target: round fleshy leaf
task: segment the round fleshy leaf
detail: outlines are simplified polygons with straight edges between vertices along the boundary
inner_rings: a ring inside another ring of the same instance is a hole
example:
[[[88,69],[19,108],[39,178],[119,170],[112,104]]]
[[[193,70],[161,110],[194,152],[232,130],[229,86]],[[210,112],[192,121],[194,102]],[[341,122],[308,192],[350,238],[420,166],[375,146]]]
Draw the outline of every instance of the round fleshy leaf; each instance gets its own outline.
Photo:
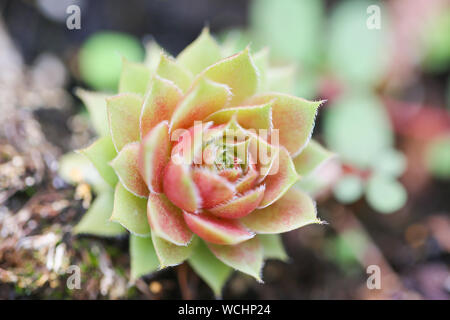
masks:
[[[160,56],[159,64],[156,70],[156,74],[161,77],[169,80],[175,83],[175,85],[179,88],[184,92],[191,86],[192,78],[192,74],[186,69],[180,65],[174,60],[162,52]]]
[[[130,261],[131,277],[131,281],[133,281],[144,275],[152,273],[158,270],[159,266],[159,262],[152,241],[151,237],[141,237],[130,234]]]
[[[260,210],[256,210],[247,216],[241,219],[244,225],[257,233],[281,233],[290,231],[312,223],[320,223],[320,220],[316,216],[316,207],[314,202],[309,196],[298,189],[292,187],[284,196],[270,206]]]
[[[170,200],[173,203],[178,207],[189,212],[196,212],[201,206],[201,198],[192,179],[189,169],[185,164],[177,164],[174,160],[170,160],[164,171],[163,185],[164,193]]]
[[[194,245],[193,241],[187,246],[178,246],[157,236],[152,231],[152,239],[155,250],[160,263],[160,269],[181,264],[184,261],[189,258],[192,252]]]
[[[205,27],[199,37],[188,46],[177,56],[177,60],[179,64],[189,70],[195,75],[199,73],[207,67],[218,61],[222,58],[219,45],[217,43],[211,36],[208,27]]]
[[[232,198],[235,193],[235,187],[229,182],[224,178],[206,169],[196,169],[194,168],[192,172],[192,178],[196,185],[200,195],[202,199],[202,208],[211,208],[223,202]]]
[[[407,198],[407,194],[402,184],[401,184],[394,179],[390,177],[382,175],[373,175],[369,180],[367,184],[366,197],[369,204],[376,210],[381,213],[389,214],[394,212],[398,210],[404,206],[406,202]]]
[[[162,121],[166,120],[170,120],[175,109],[182,97],[182,92],[172,81],[164,79],[156,75],[155,75],[152,80],[149,91],[144,101],[140,117],[140,123],[141,139],[155,126]]]
[[[114,197],[114,208],[110,220],[119,223],[133,234],[140,236],[149,236],[150,232],[150,228],[147,221],[146,206],[146,199],[140,198],[127,191],[121,183],[119,182],[116,187]]]
[[[394,149],[388,149],[381,152],[376,159],[373,164],[373,168],[376,172],[387,175],[391,176],[396,177],[400,176],[406,169],[407,161],[406,163],[406,158],[404,154]]]
[[[210,114],[225,107],[227,104],[231,95],[229,88],[225,85],[205,79],[200,79],[190,92],[188,92],[182,101],[178,105],[173,114],[170,124],[171,132],[177,129],[182,128],[187,129],[194,125],[194,120],[202,121]]]
[[[263,263],[263,247],[257,237],[235,245],[220,245],[209,243],[207,245],[216,257],[224,263],[233,268],[242,272],[250,275],[260,282],[262,283],[261,274]]]
[[[340,179],[335,185],[333,189],[334,195],[338,201],[345,204],[352,203],[359,199],[364,191],[364,187],[363,182],[359,176],[355,175],[346,175]]]
[[[158,236],[178,246],[186,246],[191,240],[193,235],[185,223],[181,210],[170,202],[164,194],[156,194],[150,193],[147,204],[147,216],[153,232]]]
[[[122,70],[119,82],[119,93],[129,92],[138,94],[143,95],[146,93],[150,80],[150,70],[143,64],[131,62],[124,58],[122,58]]]
[[[317,141],[311,140],[298,156],[296,156],[293,160],[297,173],[302,176],[312,173],[316,169],[334,156],[334,154],[330,152],[321,146]]]
[[[450,137],[443,136],[431,142],[426,151],[426,164],[431,173],[435,176],[442,179],[450,179]]]
[[[212,121],[216,124],[221,124],[229,122],[234,115],[238,123],[245,128],[258,130],[259,129],[271,129],[272,125],[272,103],[270,102],[265,104],[260,105],[246,106],[242,106],[223,109],[215,112],[209,115],[206,119],[206,121]]]
[[[217,217],[232,219],[237,219],[246,216],[250,213],[256,209],[263,199],[264,195],[265,186],[261,184],[261,186],[247,192],[245,194],[239,195],[228,201],[222,204],[216,206],[207,210]]]
[[[139,156],[139,166],[140,172],[147,186],[152,192],[161,193],[163,190],[163,177],[164,169],[170,158],[170,150],[171,146],[168,129],[169,130],[167,121],[163,121],[154,127],[144,138],[140,145]]]
[[[254,64],[250,55],[248,46],[245,50],[230,57],[224,59],[212,65],[200,74],[213,81],[227,85],[231,90],[232,93],[231,106],[235,106],[240,104],[255,93],[258,87],[258,76],[256,67]]]
[[[139,126],[139,121],[141,109],[143,102],[142,98],[138,95],[129,93],[123,93],[107,99],[107,106],[109,126],[112,139],[117,151],[119,151],[127,144],[135,141],[139,141],[140,137]]]
[[[319,107],[325,101],[310,101],[286,94],[268,93],[260,94],[250,99],[250,103],[255,104],[262,104],[273,100],[272,109],[272,119],[274,131],[278,129],[279,143],[286,148],[293,157],[299,154],[309,141],[314,125],[315,118]]]
[[[113,193],[108,191],[100,193],[93,202],[88,210],[83,216],[81,220],[74,228],[74,234],[89,234],[107,237],[112,237],[126,234],[126,230],[119,224],[109,220],[113,210]]]
[[[88,147],[79,151],[81,153],[87,157],[93,164],[98,171],[102,178],[107,182],[113,187],[118,183],[118,179],[113,169],[109,164],[110,161],[116,157],[117,153],[115,149],[110,136],[106,136],[99,139],[92,144]]]
[[[288,152],[284,147],[280,147],[279,151],[276,156],[274,163],[271,167],[271,170],[264,181],[265,185],[265,190],[263,199],[258,207],[263,208],[269,206],[276,201],[285,194],[294,183],[298,181],[299,178],[292,160]]]
[[[113,168],[119,178],[120,181],[128,191],[138,196],[143,197],[147,196],[149,192],[145,182],[142,177],[139,168],[139,157],[140,143],[134,142],[126,145],[117,155],[110,163],[112,168]]]
[[[233,269],[226,265],[215,257],[212,253],[207,247],[203,241],[198,241],[198,243],[195,247],[188,261],[190,265],[197,274],[210,286],[214,293],[215,297],[220,297],[221,295],[222,288],[229,277],[232,273]]]
[[[210,243],[233,245],[247,240],[255,236],[251,231],[250,233],[238,220],[223,219],[215,217],[206,213],[194,214],[184,212],[184,218],[189,228],[201,238]]]

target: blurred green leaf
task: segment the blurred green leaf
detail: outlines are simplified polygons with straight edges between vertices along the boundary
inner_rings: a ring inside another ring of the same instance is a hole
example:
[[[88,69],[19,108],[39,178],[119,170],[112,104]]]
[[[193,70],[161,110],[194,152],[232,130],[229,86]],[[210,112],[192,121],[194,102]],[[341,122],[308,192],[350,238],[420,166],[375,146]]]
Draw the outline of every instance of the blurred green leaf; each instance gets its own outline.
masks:
[[[375,174],[369,178],[366,190],[366,199],[372,208],[381,213],[389,214],[394,212],[403,207],[407,199],[407,194],[402,184],[401,184],[393,178],[382,174]]]
[[[374,13],[367,13],[368,7],[374,4],[372,1],[364,0],[351,0],[337,3],[335,8],[331,15],[328,28],[329,34],[329,46],[327,49],[329,63],[336,76],[352,83],[352,85],[369,85],[378,82],[385,73],[388,66],[389,51],[387,35],[389,34],[389,29],[387,15],[380,2],[376,2],[376,6],[380,7],[380,29],[369,29],[367,25],[367,21]]]
[[[359,199],[363,192],[364,187],[363,182],[358,176],[354,175],[346,175],[340,179],[335,185],[333,189],[333,192],[337,200],[345,204],[352,203]]]
[[[76,96],[80,98],[87,109],[93,126],[96,131],[98,135],[105,136],[110,134],[109,130],[107,114],[106,103],[106,99],[109,95],[99,92],[93,92],[77,88],[75,91]]]
[[[82,45],[79,56],[79,68],[82,79],[90,86],[99,90],[103,90],[116,91],[121,71],[122,62],[121,55],[131,61],[141,61],[144,56],[144,51],[139,41],[132,36],[123,33],[113,32],[98,32],[89,37],[86,42]]]
[[[345,162],[363,168],[368,168],[384,150],[391,149],[393,142],[393,134],[391,130],[390,122],[383,106],[377,97],[368,92],[361,91],[344,97],[333,103],[326,109],[324,117],[324,138],[329,149],[338,153]]]
[[[404,154],[394,149],[386,149],[379,154],[373,163],[373,168],[376,172],[391,176],[396,177],[400,176],[405,171],[407,163],[406,162],[406,158]]]
[[[426,28],[423,31],[423,38],[425,50],[424,64],[425,68],[434,71],[446,71],[450,66],[450,37],[449,33],[450,27],[450,7],[441,12],[428,23]]]
[[[450,136],[446,136],[437,139],[431,142],[427,149],[426,154],[426,164],[430,172],[435,176],[439,178],[446,179],[450,179]]]
[[[132,281],[144,275],[149,274],[159,269],[159,263],[152,241],[151,237],[141,237],[130,234],[130,255],[131,277]]]

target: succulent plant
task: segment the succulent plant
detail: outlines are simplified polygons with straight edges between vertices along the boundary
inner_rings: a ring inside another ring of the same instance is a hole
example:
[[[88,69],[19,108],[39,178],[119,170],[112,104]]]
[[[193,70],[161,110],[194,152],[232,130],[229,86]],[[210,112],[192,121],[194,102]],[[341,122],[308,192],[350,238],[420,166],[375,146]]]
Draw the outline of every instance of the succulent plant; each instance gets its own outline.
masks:
[[[130,232],[131,277],[136,278],[165,267],[177,265],[186,260],[200,277],[204,279],[217,295],[234,268],[262,282],[261,272],[264,260],[270,258],[285,259],[286,255],[279,234],[313,223],[320,223],[313,199],[294,185],[303,176],[314,170],[328,157],[328,153],[315,142],[310,142],[316,114],[323,101],[310,101],[286,94],[271,92],[268,51],[263,50],[252,55],[249,47],[229,57],[223,57],[222,49],[205,28],[199,37],[174,59],[154,43],[148,46],[145,63],[128,62],[124,58],[118,93],[113,96],[81,90],[77,93],[86,105],[101,137],[90,146],[80,151],[90,160],[108,186],[96,187],[98,196],[76,228],[76,232],[112,236]],[[90,172],[87,179],[95,179]]]

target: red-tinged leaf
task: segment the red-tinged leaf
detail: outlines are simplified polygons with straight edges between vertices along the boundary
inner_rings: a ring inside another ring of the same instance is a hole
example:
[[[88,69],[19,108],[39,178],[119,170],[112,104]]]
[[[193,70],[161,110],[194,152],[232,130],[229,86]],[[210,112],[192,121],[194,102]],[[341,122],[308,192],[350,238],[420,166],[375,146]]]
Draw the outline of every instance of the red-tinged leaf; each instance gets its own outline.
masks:
[[[129,92],[138,94],[143,95],[146,93],[150,80],[150,69],[145,66],[144,64],[132,62],[122,57],[122,69],[120,78],[119,83],[119,93]]]
[[[165,169],[163,181],[163,187],[165,195],[178,207],[189,212],[196,212],[201,206],[201,198],[191,177],[189,167],[182,163],[180,164],[171,159]]]
[[[117,155],[110,163],[120,180],[126,189],[137,196],[141,197],[145,197],[148,195],[149,191],[140,173],[139,166],[139,156],[140,142],[134,142],[126,145]]]
[[[117,184],[118,180],[117,176],[112,168],[109,164],[110,161],[116,157],[117,153],[115,149],[110,136],[104,136],[96,141],[88,147],[79,151],[84,155],[90,160],[104,180],[111,186],[113,187]]]
[[[256,188],[234,198],[224,203],[209,209],[209,212],[218,217],[232,219],[236,219],[241,218],[249,214],[257,208],[263,198],[264,194],[265,186],[263,185]]]
[[[144,101],[140,117],[140,121],[141,139],[155,126],[163,120],[170,120],[174,110],[182,97],[182,92],[173,82],[155,75],[152,80],[149,91]]]
[[[289,152],[293,156],[297,156],[308,142],[311,136],[317,111],[319,107],[324,101],[310,101],[286,94],[270,93],[258,95],[250,99],[250,103],[256,104],[260,104],[273,101],[272,108],[272,116],[273,128],[279,131],[279,141]]]
[[[199,73],[207,67],[211,65],[221,59],[221,53],[220,48],[216,41],[212,38],[209,32],[209,28],[205,27],[199,37],[183,50],[177,57],[178,63],[184,67],[189,70],[195,75]]]
[[[263,199],[260,204],[260,208],[266,207],[270,205],[276,201],[285,194],[294,183],[298,181],[299,177],[296,171],[292,160],[288,152],[284,147],[280,147],[273,164],[270,172],[267,176],[264,181],[266,188]]]
[[[171,266],[179,265],[184,261],[189,258],[195,245],[193,240],[186,246],[182,246],[176,245],[171,242],[167,241],[162,238],[157,236],[153,231],[152,236],[153,245],[155,249],[160,265],[161,269]]]
[[[107,106],[109,125],[111,136],[114,143],[115,147],[118,152],[127,144],[131,142],[138,141],[140,137],[139,128],[139,123],[140,113],[143,102],[142,98],[138,95],[130,93],[124,93],[108,98],[107,99]]]
[[[258,136],[260,135],[251,134],[249,140],[248,147],[249,159],[255,163],[259,172],[260,176],[258,182],[263,181],[269,173],[273,172],[276,170],[278,163],[276,162],[279,150],[279,148],[273,146],[264,139],[266,137]],[[271,168],[274,167],[274,169]]]
[[[183,215],[181,210],[170,202],[164,194],[156,194],[150,193],[147,204],[147,216],[153,232],[158,236],[178,246],[186,246],[191,240],[193,235],[187,226],[183,218]]]
[[[253,62],[249,52],[249,47],[237,54],[219,61],[209,67],[199,75],[203,76],[216,82],[224,84],[231,88],[232,94],[231,106],[237,106],[250,97],[255,93],[258,87],[258,76],[256,67]]]
[[[127,191],[125,187],[119,182],[116,187],[114,197],[114,208],[110,220],[119,223],[133,234],[141,236],[149,236],[150,230],[146,215],[146,199],[140,198]]]
[[[216,124],[221,124],[229,122],[234,115],[238,123],[245,128],[258,130],[259,129],[264,129],[268,130],[272,128],[272,113],[271,102],[261,105],[243,106],[228,108],[217,111],[209,115],[206,119],[206,121],[212,121]]]
[[[202,121],[210,114],[225,107],[230,99],[231,95],[229,88],[225,85],[205,79],[201,79],[197,83],[186,95],[183,100],[179,103],[173,114],[170,127],[172,132],[177,129],[182,128],[187,129],[194,125],[194,121]]]
[[[224,178],[220,176],[213,172],[206,169],[193,169],[192,174],[192,178],[196,185],[200,195],[202,199],[202,208],[210,208],[215,206],[223,202],[232,198],[235,193],[235,189],[233,185]]]
[[[183,212],[185,220],[190,229],[202,239],[208,242],[218,244],[234,245],[254,237],[254,234],[246,229],[238,220],[224,219],[215,217],[206,213],[194,214],[186,212]]]
[[[290,231],[312,223],[321,223],[319,219],[315,216],[317,215],[315,204],[311,198],[305,193],[296,188],[291,188],[284,196],[270,206],[260,210],[256,210],[240,220],[249,228],[257,233],[271,233],[276,234]]]
[[[219,175],[225,178],[230,182],[234,182],[242,176],[242,171],[241,167],[236,167],[238,168],[227,168],[222,170],[218,172]]]
[[[254,238],[238,244],[230,246],[231,245],[220,245],[209,243],[207,244],[210,249],[217,258],[227,265],[242,272],[253,276],[257,281],[262,282],[261,275],[263,264],[263,248],[258,238],[254,236]]]
[[[162,185],[164,169],[170,158],[170,150],[171,146],[168,129],[169,130],[167,121],[163,121],[154,127],[144,138],[140,145],[139,164],[140,173],[149,189],[153,192],[160,193],[164,190]]]
[[[249,164],[248,169],[248,170],[245,174],[245,175],[235,182],[235,186],[238,193],[243,193],[251,189],[255,184],[259,176],[259,172],[255,169],[255,165],[253,164]]]
[[[334,156],[334,154],[322,147],[320,144],[313,140],[311,140],[298,156],[293,159],[296,170],[299,175],[305,175],[310,173]]]
[[[185,93],[191,85],[193,77],[190,71],[183,67],[174,60],[163,53],[161,53],[160,58],[159,64],[156,70],[156,74],[163,78],[171,81],[175,83],[175,85],[179,88]]]

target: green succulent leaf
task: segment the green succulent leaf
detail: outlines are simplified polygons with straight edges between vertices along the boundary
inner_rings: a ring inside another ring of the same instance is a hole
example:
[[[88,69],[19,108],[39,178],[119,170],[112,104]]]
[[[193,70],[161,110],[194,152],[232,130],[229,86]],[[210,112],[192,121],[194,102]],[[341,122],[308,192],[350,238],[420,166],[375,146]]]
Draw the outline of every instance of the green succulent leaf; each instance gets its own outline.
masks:
[[[155,41],[151,41],[146,44],[145,49],[146,54],[145,55],[144,65],[148,67],[152,75],[154,74],[160,62],[161,54],[165,52],[164,51]]]
[[[119,182],[116,187],[114,197],[114,206],[110,220],[119,223],[132,233],[138,236],[150,236],[150,228],[147,219],[147,203],[146,199],[137,197],[125,189],[125,187]]]
[[[159,269],[159,262],[152,241],[151,237],[142,237],[131,234],[130,237],[130,258],[131,278],[132,282],[142,276],[155,272]]]
[[[144,95],[146,92],[149,85],[151,72],[144,64],[139,63],[131,62],[124,58],[122,60],[122,70],[119,83],[119,93],[128,92]]]
[[[197,75],[207,67],[211,65],[221,59],[221,53],[220,48],[216,41],[212,37],[209,32],[209,28],[205,27],[199,37],[193,42],[188,46],[178,55],[177,60],[180,65],[191,71],[193,75]]]
[[[388,214],[397,211],[405,205],[407,198],[407,194],[402,184],[401,184],[393,178],[385,175],[375,174],[369,180],[367,184],[366,197],[369,204],[378,212]]]
[[[431,142],[427,149],[426,154],[426,164],[431,173],[435,176],[442,179],[450,179],[450,137],[445,136],[437,139]]]
[[[152,231],[152,239],[155,250],[160,263],[160,269],[165,268],[170,266],[174,266],[180,264],[186,260],[191,255],[192,251],[196,244],[196,237],[186,246],[179,246],[172,243],[157,236]]]
[[[289,259],[287,254],[284,248],[280,234],[258,234],[257,237],[263,247],[264,257],[266,259],[276,259],[286,261]]]
[[[395,177],[402,175],[406,168],[407,163],[406,162],[406,158],[404,154],[394,149],[388,149],[381,152],[375,160],[372,166],[375,171],[379,173]]]
[[[352,203],[359,199],[362,195],[364,190],[364,186],[363,182],[360,177],[356,175],[352,175],[348,174],[341,178],[336,184],[333,189],[334,195],[338,201],[345,204]]]
[[[302,176],[312,173],[314,170],[334,156],[334,154],[327,150],[314,140],[310,140],[308,144],[302,151],[298,156],[293,159],[294,164],[298,174]]]
[[[113,169],[109,164],[110,161],[115,158],[117,154],[110,136],[104,136],[96,141],[88,147],[79,151],[84,155],[90,160],[104,180],[108,183],[114,188],[118,181],[118,179]]]
[[[191,72],[179,64],[177,61],[163,53],[161,53],[159,63],[156,69],[156,74],[162,78],[169,80],[175,83],[175,85],[179,88],[185,93],[191,85],[193,78],[193,76]]]
[[[92,124],[97,133],[102,136],[106,136],[110,134],[107,119],[108,119],[106,106],[106,99],[110,96],[104,93],[87,91],[80,88],[77,88],[75,92],[76,96],[80,98],[87,109],[89,113]]]
[[[190,265],[199,276],[210,286],[214,293],[217,298],[221,296],[222,289],[233,270],[233,269],[222,262],[215,257],[203,241],[198,241],[198,243],[195,247],[191,255],[188,260]]]
[[[112,192],[102,192],[95,199],[88,210],[83,216],[80,222],[75,226],[74,231],[77,234],[90,234],[94,235],[112,237],[126,234],[126,231],[120,224],[109,221],[111,215],[113,210],[113,196]]]

